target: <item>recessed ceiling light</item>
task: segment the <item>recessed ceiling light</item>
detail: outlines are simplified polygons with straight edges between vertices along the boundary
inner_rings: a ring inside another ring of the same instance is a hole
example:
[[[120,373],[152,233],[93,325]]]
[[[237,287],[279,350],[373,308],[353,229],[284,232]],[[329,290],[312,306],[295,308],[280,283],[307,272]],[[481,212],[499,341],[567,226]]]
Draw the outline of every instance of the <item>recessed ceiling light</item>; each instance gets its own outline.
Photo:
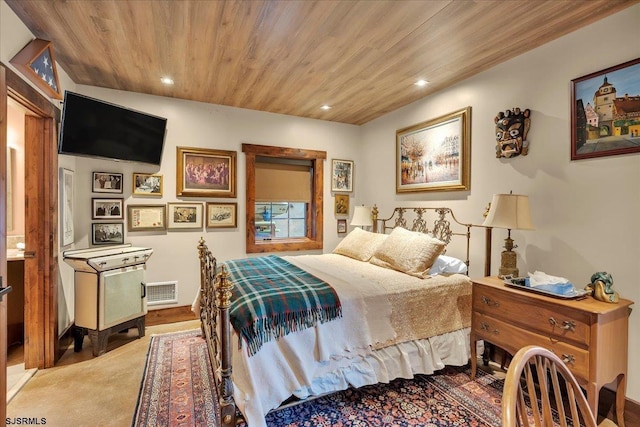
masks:
[[[168,85],[172,85],[174,84],[174,80],[168,77],[162,77],[161,80],[162,83]]]
[[[320,107],[322,108],[320,109],[327,110],[331,109],[331,106],[328,105],[324,105]]]
[[[429,82],[425,80],[419,80],[414,84],[417,86],[421,87],[426,86]]]

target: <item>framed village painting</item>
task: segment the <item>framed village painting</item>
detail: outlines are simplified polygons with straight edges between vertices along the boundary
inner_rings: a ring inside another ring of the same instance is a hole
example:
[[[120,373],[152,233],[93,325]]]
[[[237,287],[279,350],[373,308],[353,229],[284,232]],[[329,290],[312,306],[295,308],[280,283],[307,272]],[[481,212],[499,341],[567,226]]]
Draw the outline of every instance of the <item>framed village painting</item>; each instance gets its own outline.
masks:
[[[640,57],[633,60],[572,80],[571,85],[572,100],[571,131],[571,160],[576,160],[640,152]]]
[[[470,125],[471,107],[467,107],[461,110],[396,131],[396,192],[453,191],[470,189],[470,170],[471,138]]]
[[[177,196],[206,197],[236,197],[236,151],[231,151],[197,148],[177,147],[177,171],[176,192]]]

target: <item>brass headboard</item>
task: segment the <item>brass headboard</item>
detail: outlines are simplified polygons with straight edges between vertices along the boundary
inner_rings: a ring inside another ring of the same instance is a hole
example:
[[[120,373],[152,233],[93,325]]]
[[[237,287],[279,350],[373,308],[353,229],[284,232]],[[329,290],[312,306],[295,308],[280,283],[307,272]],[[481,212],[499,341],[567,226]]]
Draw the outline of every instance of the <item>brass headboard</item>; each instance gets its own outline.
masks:
[[[396,227],[401,227],[410,230],[429,234],[442,241],[448,245],[454,236],[460,236],[466,238],[466,255],[465,262],[469,267],[470,241],[470,230],[473,225],[463,223],[458,221],[450,208],[442,207],[431,208],[427,207],[396,207],[389,218],[383,219],[378,219],[378,210],[375,206],[372,211],[373,223],[373,231],[376,232],[386,233]]]

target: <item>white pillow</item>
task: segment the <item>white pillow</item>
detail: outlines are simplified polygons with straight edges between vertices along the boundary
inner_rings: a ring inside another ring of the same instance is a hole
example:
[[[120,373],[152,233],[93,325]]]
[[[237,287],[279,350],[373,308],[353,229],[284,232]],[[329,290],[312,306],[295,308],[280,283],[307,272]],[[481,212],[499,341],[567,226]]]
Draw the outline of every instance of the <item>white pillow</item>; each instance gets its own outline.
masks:
[[[395,227],[389,236],[380,246],[371,258],[370,262],[375,265],[400,271],[413,276],[421,278],[425,278],[429,276],[429,269],[445,248],[445,243],[424,233],[410,231],[400,227]]]
[[[365,262],[369,261],[380,245],[387,239],[388,235],[384,234],[373,233],[359,228],[355,228],[341,241],[333,251],[333,253],[339,254]]]
[[[467,266],[464,261],[456,258],[444,255],[440,255],[431,267],[429,271],[429,275],[434,275],[446,273],[453,274],[453,273],[466,274],[467,272]]]

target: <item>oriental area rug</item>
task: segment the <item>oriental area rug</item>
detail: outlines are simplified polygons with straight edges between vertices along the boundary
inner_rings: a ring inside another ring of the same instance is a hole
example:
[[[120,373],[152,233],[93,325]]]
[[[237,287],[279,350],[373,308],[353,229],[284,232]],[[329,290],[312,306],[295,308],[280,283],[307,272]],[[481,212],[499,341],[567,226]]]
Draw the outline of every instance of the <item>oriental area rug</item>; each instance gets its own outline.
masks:
[[[473,427],[499,427],[501,423],[501,396],[504,381],[481,370],[473,382],[469,377],[469,366],[458,368],[448,367],[431,376],[418,376],[411,380],[398,379],[388,384],[381,384],[354,389],[350,389],[270,413],[266,419],[268,426],[298,427],[319,426],[413,426],[436,427],[460,426]],[[136,409],[132,423],[132,427],[218,426],[216,411],[218,406],[211,369],[208,363],[206,345],[199,330],[153,336],[151,342]]]

